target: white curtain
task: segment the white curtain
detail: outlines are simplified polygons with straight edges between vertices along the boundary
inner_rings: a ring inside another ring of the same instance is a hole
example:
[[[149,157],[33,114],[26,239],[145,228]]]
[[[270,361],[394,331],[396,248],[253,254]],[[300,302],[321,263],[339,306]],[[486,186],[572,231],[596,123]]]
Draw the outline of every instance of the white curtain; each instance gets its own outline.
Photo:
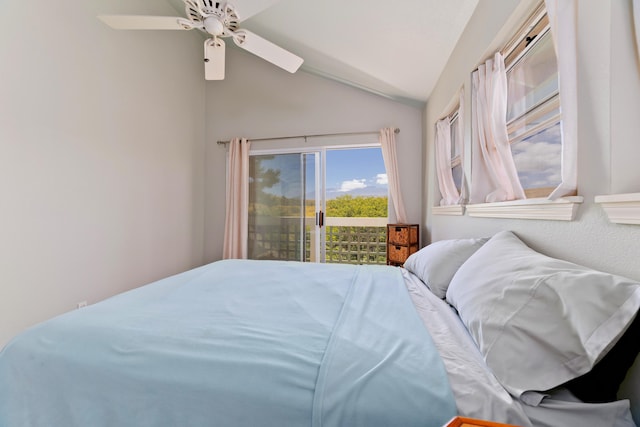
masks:
[[[558,64],[559,90],[562,115],[562,150],[561,173],[562,183],[550,194],[549,199],[554,199],[569,195],[574,195],[577,189],[577,133],[578,128],[577,71],[577,0],[544,0],[548,16]],[[637,4],[639,0],[633,0]]]
[[[496,202],[520,199],[524,199],[525,195],[519,180],[510,147],[506,124],[507,102],[507,80],[503,56],[498,52],[484,64],[480,65],[472,75],[472,100],[473,104],[472,113],[472,134],[473,154],[472,161],[470,203]]]
[[[451,165],[451,133],[450,118],[446,117],[436,122],[435,138],[436,170],[441,197],[440,206],[459,204],[460,195],[455,185],[452,174]]]
[[[459,94],[459,99],[458,110],[451,115],[458,115],[455,127],[452,132],[451,125],[451,117],[447,117],[437,122],[436,123],[435,140],[436,162],[436,170],[440,192],[442,197],[440,201],[440,206],[460,204],[464,203],[466,195],[465,192],[464,173],[463,171],[461,182],[462,187],[460,193],[457,189],[453,178],[451,164],[452,159],[451,154],[452,144],[455,144],[455,152],[460,156],[461,168],[464,172],[463,132],[464,120],[463,116],[464,106],[464,95],[462,89]],[[451,140],[452,133],[456,135],[455,142]]]
[[[633,4],[632,6],[633,10],[634,22],[634,28],[636,40],[636,46],[638,53],[638,63],[640,67],[640,0],[633,0]]]
[[[228,165],[226,192],[226,203],[225,230],[223,246],[223,259],[246,259],[248,250],[248,206],[249,184],[249,158],[250,142],[245,139],[234,138],[229,142]]]
[[[388,185],[396,216],[396,222],[401,223],[406,223],[407,219],[400,187],[399,175],[398,171],[396,151],[395,128],[384,128],[380,130],[379,139],[381,146],[383,158],[388,180]]]

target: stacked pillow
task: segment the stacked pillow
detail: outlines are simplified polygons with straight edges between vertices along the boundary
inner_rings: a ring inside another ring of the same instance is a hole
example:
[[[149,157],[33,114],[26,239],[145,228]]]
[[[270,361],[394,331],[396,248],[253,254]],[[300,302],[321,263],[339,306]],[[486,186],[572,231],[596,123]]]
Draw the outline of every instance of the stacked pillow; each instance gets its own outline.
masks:
[[[455,307],[494,375],[511,394],[532,405],[537,405],[544,396],[539,393],[565,384],[578,390],[589,388],[597,394],[588,398],[595,402],[615,399],[610,390],[616,390],[637,354],[640,341],[635,337],[628,338],[638,327],[637,322],[626,337],[621,339],[634,320],[640,306],[640,283],[621,277],[589,269],[569,262],[547,257],[529,248],[512,233],[505,231],[497,234],[472,253],[454,274],[447,286],[443,286],[451,269],[446,262],[444,272],[436,272],[437,266],[428,272],[422,271],[422,275],[432,282],[426,284],[440,293],[445,288],[447,302]],[[588,375],[601,359],[607,367],[604,372]],[[624,355],[622,362],[616,355],[612,362],[604,362],[607,353]],[[417,266],[429,264],[415,260],[406,268],[420,270]],[[610,351],[619,340],[623,348]]]
[[[450,281],[462,264],[482,246],[489,238],[478,238],[476,239],[464,239],[446,240],[435,242],[412,254],[405,262],[403,266],[422,280],[433,293],[444,300]]]

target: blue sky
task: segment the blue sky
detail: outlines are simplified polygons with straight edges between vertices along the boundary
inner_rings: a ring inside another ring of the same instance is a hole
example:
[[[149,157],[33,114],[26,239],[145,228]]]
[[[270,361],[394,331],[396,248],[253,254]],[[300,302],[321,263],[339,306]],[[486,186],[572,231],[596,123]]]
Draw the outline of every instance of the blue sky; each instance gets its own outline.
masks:
[[[387,178],[380,148],[365,148],[361,149],[327,150],[326,182],[327,190],[327,198],[333,198],[344,194],[361,195],[387,195]]]

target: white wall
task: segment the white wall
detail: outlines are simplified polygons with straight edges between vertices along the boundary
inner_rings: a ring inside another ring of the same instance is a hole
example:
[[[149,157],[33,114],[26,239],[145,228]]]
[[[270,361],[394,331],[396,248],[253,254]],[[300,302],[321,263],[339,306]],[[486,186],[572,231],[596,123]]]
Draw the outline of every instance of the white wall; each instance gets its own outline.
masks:
[[[640,266],[637,261],[640,250],[640,226],[610,224],[600,206],[594,204],[594,195],[640,191],[640,169],[637,162],[640,157],[640,121],[637,116],[640,109],[640,79],[632,43],[633,35],[630,0],[603,2],[579,0],[578,36],[579,166],[579,192],[585,199],[574,222],[525,220],[507,220],[464,217],[448,217],[432,215],[429,208],[437,203],[438,193],[433,164],[433,126],[461,85],[465,84],[469,95],[470,72],[497,48],[504,44],[535,2],[524,0],[517,5],[512,3],[510,9],[502,0],[483,0],[450,60],[425,110],[426,142],[426,162],[429,167],[424,174],[427,183],[425,220],[431,240],[472,236],[488,236],[502,229],[512,229],[533,247],[546,253],[598,269],[640,279]]]
[[[0,347],[11,337],[29,325],[75,308],[79,301],[91,303],[158,278],[198,265],[202,262],[204,111],[205,102],[202,63],[202,38],[190,32],[119,32],[106,27],[95,15],[113,13],[146,14],[176,14],[167,3],[151,0],[97,0],[87,1],[60,0],[54,1],[0,1]]]
[[[633,27],[632,0],[611,2],[611,40],[610,53],[611,57],[610,78],[612,83],[611,88],[611,135],[610,139],[611,165],[611,192],[618,193],[640,192],[640,169],[638,165],[640,158],[640,58],[634,51],[636,47],[633,38]],[[640,28],[636,28],[635,32],[640,32]]]
[[[229,139],[236,136],[251,138],[343,132],[376,131],[383,127],[396,126],[402,130],[396,137],[399,162],[401,166],[401,181],[409,221],[419,223],[421,218],[422,204],[422,110],[408,106],[303,72],[292,75],[243,51],[227,48],[226,80],[207,83],[207,152],[205,252],[205,261],[212,261],[221,258],[224,232],[224,206],[226,151],[224,146],[217,145],[216,141]]]

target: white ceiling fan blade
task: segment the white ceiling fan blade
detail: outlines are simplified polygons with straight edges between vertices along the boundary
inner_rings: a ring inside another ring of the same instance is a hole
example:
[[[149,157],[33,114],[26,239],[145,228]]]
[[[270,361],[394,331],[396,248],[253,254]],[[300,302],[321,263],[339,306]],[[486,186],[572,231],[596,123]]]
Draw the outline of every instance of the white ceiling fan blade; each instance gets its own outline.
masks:
[[[253,33],[247,30],[242,29],[235,32],[232,38],[237,45],[242,48],[267,61],[292,73],[296,72],[303,62],[303,59],[292,53]]]
[[[239,19],[239,21],[243,21],[257,14],[279,2],[281,0],[231,0],[227,2],[233,5],[235,9]],[[204,0],[206,3],[212,0]]]
[[[180,23],[182,21],[189,21],[179,17],[157,16],[122,15],[101,15],[97,17],[114,29],[137,30],[180,30],[191,29]]]
[[[205,80],[224,80],[225,74],[225,44],[223,40],[219,38],[209,38],[204,43],[204,53],[205,75]]]

